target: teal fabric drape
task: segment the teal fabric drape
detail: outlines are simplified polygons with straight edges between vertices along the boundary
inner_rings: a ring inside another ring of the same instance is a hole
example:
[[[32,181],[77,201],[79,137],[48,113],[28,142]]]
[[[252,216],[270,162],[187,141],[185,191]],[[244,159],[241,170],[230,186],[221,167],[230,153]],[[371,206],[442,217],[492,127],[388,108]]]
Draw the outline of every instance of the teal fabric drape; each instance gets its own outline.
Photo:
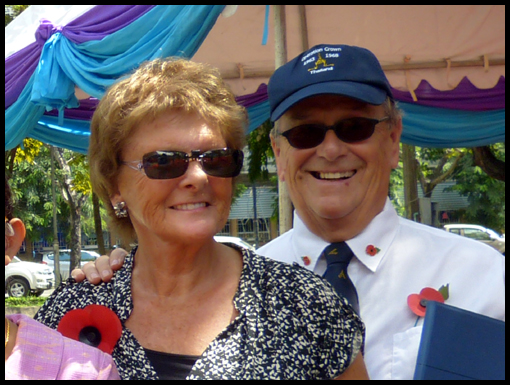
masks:
[[[95,97],[101,98],[106,88],[114,82],[137,67],[144,61],[169,56],[192,57],[203,41],[226,5],[158,5],[128,25],[100,40],[89,41],[79,44],[73,43],[57,30],[45,43],[37,68],[18,98],[5,112],[5,150],[11,149],[32,133],[45,110],[71,108],[78,106],[78,102],[74,95],[74,85]],[[63,126],[64,121],[62,115],[57,122],[59,126]],[[40,133],[44,122],[38,127]],[[60,129],[53,134],[60,135]]]
[[[402,102],[398,104],[404,112],[402,142],[422,147],[440,148],[463,147],[478,147],[505,141],[505,109],[489,111],[469,111],[446,109],[423,106]]]

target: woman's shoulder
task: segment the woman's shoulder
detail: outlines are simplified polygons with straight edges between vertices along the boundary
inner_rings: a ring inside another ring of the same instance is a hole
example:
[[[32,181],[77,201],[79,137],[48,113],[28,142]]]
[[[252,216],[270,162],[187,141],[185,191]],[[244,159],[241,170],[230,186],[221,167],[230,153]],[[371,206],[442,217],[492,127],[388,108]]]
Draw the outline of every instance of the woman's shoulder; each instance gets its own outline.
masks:
[[[132,305],[131,290],[131,277],[134,251],[126,257],[123,267],[115,273],[113,278],[108,282],[103,282],[97,285],[92,284],[86,280],[82,282],[78,283],[71,278],[57,288],[35,315],[35,319],[53,328],[56,328],[61,318],[70,310],[83,308],[91,304],[96,304],[105,306],[115,311],[121,320],[127,319],[129,315]]]
[[[329,322],[336,317],[343,317],[352,313],[352,309],[347,303],[345,299],[339,297],[329,283],[316,274],[296,264],[289,264],[271,259],[248,251],[244,262],[249,264],[250,274],[254,288],[262,293],[262,297],[267,301],[280,301],[282,305],[291,307],[295,310],[301,310],[304,314],[321,318]]]
[[[38,311],[34,317],[34,319],[44,324],[53,328],[57,327],[60,320],[69,310],[83,308],[91,304],[98,304],[107,305],[111,301],[113,290],[113,282],[103,283],[98,285],[94,285],[86,281],[78,283],[71,278],[55,289]]]
[[[290,366],[296,365],[313,367],[313,378],[335,378],[346,369],[361,349],[364,338],[364,326],[361,320],[344,298],[339,297],[329,283],[314,273],[296,264],[292,265],[277,261],[245,251],[244,285],[243,289],[253,306],[246,308],[258,313],[256,317],[258,328],[267,328],[275,342],[285,350],[285,356]],[[301,362],[304,351],[307,358]]]

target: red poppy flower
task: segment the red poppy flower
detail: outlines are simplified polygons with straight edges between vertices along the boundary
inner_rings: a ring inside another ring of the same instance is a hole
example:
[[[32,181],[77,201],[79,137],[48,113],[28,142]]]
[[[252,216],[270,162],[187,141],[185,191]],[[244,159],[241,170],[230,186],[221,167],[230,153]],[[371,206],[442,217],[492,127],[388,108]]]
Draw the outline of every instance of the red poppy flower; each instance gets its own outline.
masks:
[[[303,256],[302,259],[304,263],[305,266],[309,266],[311,264],[311,260],[310,257],[307,256]]]
[[[412,294],[408,296],[408,306],[414,313],[420,317],[424,317],[426,312],[426,306],[428,301],[435,301],[443,303],[446,301],[443,296],[439,291],[429,287],[425,287],[419,294]]]
[[[60,322],[57,329],[64,336],[84,343],[97,348],[106,353],[111,354],[122,332],[122,326],[120,320],[114,312],[105,306],[92,304],[82,309],[77,309],[67,312]]]
[[[371,256],[375,256],[380,250],[380,249],[372,245],[368,245],[366,249],[366,253]]]

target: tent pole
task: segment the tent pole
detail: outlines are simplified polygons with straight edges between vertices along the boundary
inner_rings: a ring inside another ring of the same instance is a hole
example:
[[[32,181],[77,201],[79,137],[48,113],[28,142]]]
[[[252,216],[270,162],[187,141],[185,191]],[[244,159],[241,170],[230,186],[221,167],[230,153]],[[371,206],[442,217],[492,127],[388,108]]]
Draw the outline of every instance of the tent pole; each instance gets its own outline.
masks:
[[[285,5],[273,5],[274,12],[275,32],[275,67],[278,68],[286,63],[287,63],[287,53],[286,30],[286,24]]]
[[[306,13],[306,5],[298,5],[298,9],[300,22],[300,29],[302,46],[302,50],[303,52],[309,49],[308,31]]]
[[[283,65],[287,62],[286,26],[285,11],[285,5],[273,5],[275,30],[275,67],[276,69]],[[280,235],[284,233],[292,228],[292,204],[285,184],[283,181],[279,181],[279,225]],[[279,121],[275,123],[277,132],[279,129]]]

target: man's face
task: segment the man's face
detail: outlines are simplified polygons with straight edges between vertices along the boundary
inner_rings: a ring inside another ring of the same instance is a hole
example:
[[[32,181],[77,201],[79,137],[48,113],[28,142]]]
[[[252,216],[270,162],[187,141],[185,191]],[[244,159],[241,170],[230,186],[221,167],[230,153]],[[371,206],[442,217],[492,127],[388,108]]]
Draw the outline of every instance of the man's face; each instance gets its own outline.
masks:
[[[292,201],[300,217],[311,231],[328,241],[339,241],[351,238],[360,233],[377,214],[382,211],[387,197],[391,170],[398,166],[399,152],[399,143],[402,126],[400,121],[395,126],[386,121],[376,125],[373,135],[364,141],[349,144],[340,140],[332,130],[327,131],[324,141],[316,147],[309,149],[297,149],[292,147],[284,137],[278,136],[273,142],[280,180],[285,181]],[[280,122],[280,132],[284,132],[299,125],[306,124],[321,124],[329,126],[347,118],[360,117],[379,119],[385,117],[384,108],[380,106],[374,106],[342,96],[332,95],[320,95],[303,100],[285,113]]]

